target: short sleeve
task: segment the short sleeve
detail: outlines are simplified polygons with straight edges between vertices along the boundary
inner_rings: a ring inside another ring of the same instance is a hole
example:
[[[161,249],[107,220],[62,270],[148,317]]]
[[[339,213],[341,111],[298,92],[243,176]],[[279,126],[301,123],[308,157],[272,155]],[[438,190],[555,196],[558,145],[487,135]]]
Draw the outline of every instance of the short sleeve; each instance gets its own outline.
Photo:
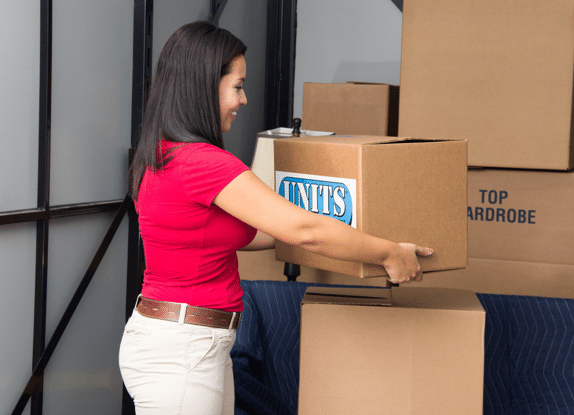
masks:
[[[244,163],[232,154],[213,145],[201,143],[186,145],[181,154],[182,158],[180,177],[184,191],[189,200],[204,206],[210,206],[215,198],[220,192],[227,185],[240,174],[250,169]]]

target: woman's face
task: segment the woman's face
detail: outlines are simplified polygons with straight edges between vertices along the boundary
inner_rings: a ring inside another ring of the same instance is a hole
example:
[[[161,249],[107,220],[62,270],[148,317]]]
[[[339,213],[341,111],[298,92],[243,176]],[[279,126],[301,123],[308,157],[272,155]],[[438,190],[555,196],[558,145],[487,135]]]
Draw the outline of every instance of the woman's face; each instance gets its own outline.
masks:
[[[229,74],[225,75],[221,79],[219,90],[219,96],[221,120],[221,128],[222,132],[226,132],[230,130],[232,121],[235,119],[238,108],[242,105],[246,105],[247,101],[245,93],[243,89],[243,84],[246,74],[246,64],[244,56],[240,55],[233,60],[230,65],[231,70]]]

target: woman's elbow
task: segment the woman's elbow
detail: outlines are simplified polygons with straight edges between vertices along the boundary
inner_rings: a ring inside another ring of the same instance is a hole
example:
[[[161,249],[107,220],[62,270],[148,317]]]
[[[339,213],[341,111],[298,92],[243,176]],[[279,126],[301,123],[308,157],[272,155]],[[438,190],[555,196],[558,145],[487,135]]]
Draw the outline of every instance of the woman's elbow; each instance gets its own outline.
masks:
[[[304,249],[312,251],[316,250],[321,243],[319,235],[312,230],[303,228],[293,233],[283,241],[294,246],[300,247]]]

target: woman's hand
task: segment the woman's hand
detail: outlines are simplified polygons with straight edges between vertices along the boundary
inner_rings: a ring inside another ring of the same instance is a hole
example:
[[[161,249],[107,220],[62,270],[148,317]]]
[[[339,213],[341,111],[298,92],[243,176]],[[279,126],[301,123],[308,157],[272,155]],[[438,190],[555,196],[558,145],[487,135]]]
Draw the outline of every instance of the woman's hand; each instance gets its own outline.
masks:
[[[399,243],[390,253],[383,265],[388,275],[389,282],[397,284],[414,281],[422,281],[423,275],[417,256],[427,256],[432,255],[433,250],[429,248],[423,248],[411,243]]]

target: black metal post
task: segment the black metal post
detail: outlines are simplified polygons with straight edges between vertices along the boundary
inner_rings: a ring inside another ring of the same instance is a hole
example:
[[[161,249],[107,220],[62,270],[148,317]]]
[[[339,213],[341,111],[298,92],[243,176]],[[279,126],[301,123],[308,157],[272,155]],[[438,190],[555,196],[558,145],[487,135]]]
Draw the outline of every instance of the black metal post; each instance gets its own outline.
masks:
[[[265,103],[266,112],[265,117],[265,128],[270,129],[290,125],[293,113],[293,101],[294,79],[296,35],[296,27],[297,5],[296,0],[268,0],[267,53]]]
[[[133,64],[132,87],[132,113],[131,134],[130,165],[139,141],[145,106],[152,79],[152,52],[153,30],[153,0],[134,0]],[[135,301],[141,291],[142,283],[142,274],[144,266],[144,259],[137,217],[133,204],[131,201],[128,210],[128,250],[125,317],[127,321],[132,312]],[[135,409],[131,398],[124,386],[122,402],[122,415],[135,415]]]
[[[210,12],[209,21],[215,25],[218,26],[219,24],[219,20],[226,5],[228,0],[211,0],[210,5]]]
[[[32,364],[34,368],[38,364],[45,349],[47,293],[47,268],[48,246],[49,224],[46,213],[49,208],[50,184],[50,157],[51,135],[51,95],[52,65],[52,0],[40,0],[40,37],[39,100],[39,133],[37,206],[44,211],[43,217],[37,221],[36,250],[35,284],[33,348]],[[31,399],[31,415],[41,415],[43,406],[43,376],[38,381],[40,387],[35,389]]]

